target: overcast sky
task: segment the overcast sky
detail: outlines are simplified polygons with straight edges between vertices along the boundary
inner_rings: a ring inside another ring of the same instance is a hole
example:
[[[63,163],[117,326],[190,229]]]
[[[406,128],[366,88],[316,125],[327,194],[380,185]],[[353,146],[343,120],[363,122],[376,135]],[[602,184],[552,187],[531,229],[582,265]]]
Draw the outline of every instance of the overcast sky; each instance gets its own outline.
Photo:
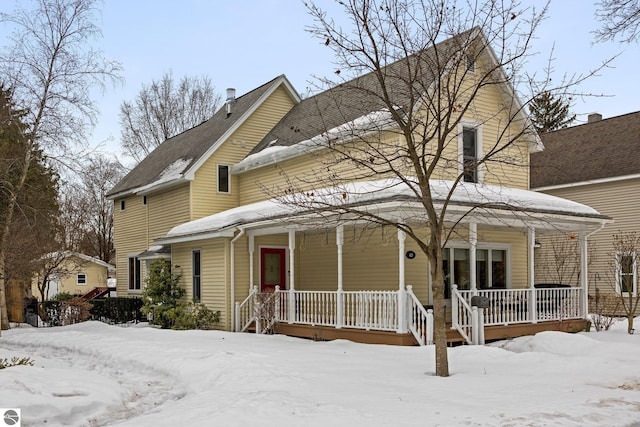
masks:
[[[163,73],[172,70],[176,79],[186,75],[208,75],[221,95],[228,86],[236,88],[238,96],[281,74],[285,74],[301,95],[306,92],[313,75],[326,76],[334,72],[331,51],[305,31],[305,26],[313,23],[300,0],[105,0],[100,25],[103,31],[101,46],[109,58],[119,61],[124,67],[125,84],[97,96],[101,114],[98,125],[90,142],[94,146],[102,144],[103,150],[118,153],[120,132],[118,114],[120,103],[134,99],[141,86],[161,77]],[[600,112],[605,118],[640,110],[640,85],[637,80],[637,70],[640,63],[640,44],[622,45],[615,43],[592,45],[592,32],[599,25],[594,19],[595,0],[554,0],[548,17],[535,42],[536,51],[540,52],[538,63],[531,62],[528,67],[530,72],[541,71],[555,42],[555,67],[558,78],[564,73],[580,73],[597,66],[606,58],[620,53],[613,66],[583,85],[582,91],[611,96],[576,100],[573,109],[582,123],[590,112]],[[10,12],[14,2],[0,3],[0,11]],[[332,2],[320,0],[319,4],[331,6]],[[535,5],[543,2],[532,0]]]

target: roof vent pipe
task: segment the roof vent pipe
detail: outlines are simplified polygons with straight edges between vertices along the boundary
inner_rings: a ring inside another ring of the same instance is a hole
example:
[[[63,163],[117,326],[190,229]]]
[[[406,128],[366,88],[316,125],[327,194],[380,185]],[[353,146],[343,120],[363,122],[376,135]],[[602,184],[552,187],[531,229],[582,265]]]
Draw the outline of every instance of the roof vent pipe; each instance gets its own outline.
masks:
[[[602,114],[597,113],[593,113],[588,115],[588,123],[591,123],[601,121],[603,117]]]
[[[227,118],[228,117],[230,116],[232,111],[231,110],[232,105],[236,102],[235,94],[236,92],[234,88],[227,88],[226,91],[227,97],[225,102]]]

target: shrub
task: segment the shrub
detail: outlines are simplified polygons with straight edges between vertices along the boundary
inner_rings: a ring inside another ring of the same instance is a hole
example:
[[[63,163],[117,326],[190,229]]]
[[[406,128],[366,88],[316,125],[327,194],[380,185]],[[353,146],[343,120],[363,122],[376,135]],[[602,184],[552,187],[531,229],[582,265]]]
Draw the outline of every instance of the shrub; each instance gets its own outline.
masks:
[[[213,329],[220,319],[220,311],[214,312],[201,303],[191,303],[183,303],[177,306],[175,310],[171,312],[172,317],[174,322],[173,329],[179,329],[183,330],[190,329]]]
[[[146,280],[146,287],[142,293],[144,306],[142,308],[143,314],[147,315],[151,324],[158,325],[164,328],[170,328],[174,326],[175,318],[177,317],[176,310],[180,303],[181,298],[185,295],[186,290],[179,285],[182,276],[171,273],[171,265],[162,260],[156,260],[150,265],[149,274]]]
[[[139,322],[143,320],[141,310],[143,303],[142,299],[138,298],[124,297],[111,297],[91,300],[93,306],[90,311],[92,319],[112,324],[118,324],[132,322]]]
[[[14,357],[10,359],[11,360],[4,358],[6,359],[0,359],[0,369],[4,369],[10,367],[23,365],[28,366],[32,366],[34,365],[34,361],[29,357],[17,358],[19,357]]]
[[[75,297],[64,301],[46,301],[41,304],[40,317],[51,326],[64,326],[85,321],[90,318],[90,311],[92,304],[80,297]]]

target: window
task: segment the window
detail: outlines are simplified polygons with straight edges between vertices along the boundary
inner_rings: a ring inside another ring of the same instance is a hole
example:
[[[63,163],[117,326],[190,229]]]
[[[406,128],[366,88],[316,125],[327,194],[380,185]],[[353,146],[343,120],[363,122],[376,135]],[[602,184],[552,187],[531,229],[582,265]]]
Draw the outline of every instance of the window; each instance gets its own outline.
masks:
[[[193,296],[193,300],[200,303],[201,297],[201,255],[200,250],[194,250],[192,253],[192,276]]]
[[[463,178],[464,182],[469,182],[478,183],[478,167],[477,163],[478,159],[477,140],[477,131],[473,128],[464,128],[463,131],[463,173]]]
[[[635,296],[637,289],[636,266],[636,260],[635,253],[630,254],[620,254],[616,256],[616,273],[617,278],[616,283],[617,292],[623,295],[628,296],[630,293]]]
[[[147,205],[147,197],[146,195],[142,197],[142,203],[143,205]]]
[[[125,200],[120,200],[120,210],[123,211],[125,210]]]
[[[87,283],[87,278],[86,274],[82,273],[78,273],[77,276],[77,285],[86,285]]]
[[[137,291],[141,290],[141,267],[140,261],[137,257],[133,256],[128,258],[128,289],[132,291]]]
[[[497,288],[502,289],[506,288],[506,250],[478,249],[476,252],[476,273],[477,289],[484,289]]]
[[[230,189],[229,190],[230,185],[229,176],[229,166],[225,165],[218,165],[218,192],[225,193],[229,193]]]
[[[508,274],[507,270],[508,250],[500,248],[501,244],[485,244],[483,248],[476,248],[476,289],[488,289],[492,288],[503,289],[507,288],[507,280]],[[470,251],[465,243],[459,243],[457,247],[447,247],[443,249],[443,267],[445,279],[445,298],[451,298],[451,285],[456,284],[460,290],[467,290],[471,289],[470,277]],[[495,249],[490,246],[499,247]]]

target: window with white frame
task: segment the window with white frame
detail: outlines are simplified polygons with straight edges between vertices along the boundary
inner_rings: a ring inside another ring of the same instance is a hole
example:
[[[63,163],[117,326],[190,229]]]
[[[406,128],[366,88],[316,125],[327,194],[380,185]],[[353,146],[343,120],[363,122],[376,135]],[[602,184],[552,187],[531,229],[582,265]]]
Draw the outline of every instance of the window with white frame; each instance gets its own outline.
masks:
[[[128,259],[128,289],[131,291],[137,291],[141,290],[141,263],[139,259],[135,256],[129,256]]]
[[[82,286],[87,284],[87,275],[84,273],[78,273],[77,276],[77,285],[78,285]]]
[[[616,257],[616,289],[618,293],[626,296],[630,294],[636,295],[637,289],[637,270],[636,253],[631,253],[629,254],[618,254]]]
[[[459,136],[459,174],[462,174],[464,182],[468,182],[477,183],[481,182],[481,170],[478,162],[482,155],[481,143],[482,135],[481,126],[474,124],[462,124]]]
[[[476,250],[476,289],[506,289],[509,275],[508,255],[509,251],[508,247],[500,244],[484,244]],[[461,243],[451,245],[443,249],[443,267],[445,279],[445,298],[451,298],[451,285],[456,284],[460,290],[471,290],[471,277],[470,250],[468,244]]]
[[[200,250],[192,250],[192,288],[193,300],[200,303],[201,297],[201,254]]]
[[[223,193],[230,193],[230,186],[229,165],[218,165],[217,182],[218,192]]]

